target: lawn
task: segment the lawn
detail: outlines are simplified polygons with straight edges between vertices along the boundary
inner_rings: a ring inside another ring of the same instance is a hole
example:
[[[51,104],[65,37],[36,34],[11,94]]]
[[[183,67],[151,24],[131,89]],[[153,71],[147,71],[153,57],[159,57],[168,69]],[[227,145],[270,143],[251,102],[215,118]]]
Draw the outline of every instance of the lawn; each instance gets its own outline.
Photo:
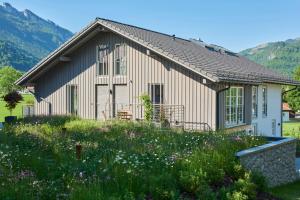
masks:
[[[22,106],[26,104],[27,104],[28,101],[33,101],[34,97],[34,96],[30,94],[26,94],[24,95],[23,96],[23,101],[17,105],[15,109],[13,110],[12,114],[13,116],[22,117]],[[10,114],[9,110],[5,107],[6,104],[1,97],[0,100],[0,122],[3,122],[5,116],[9,116]]]
[[[271,193],[274,195],[283,199],[284,200],[300,200],[300,181],[297,182],[283,186],[271,189]]]
[[[283,135],[286,136],[290,136],[300,138],[300,119],[290,119],[292,120],[288,122],[284,122],[283,125]]]
[[[145,123],[117,121],[102,122],[83,120],[70,117],[45,117],[43,118],[28,118],[22,119],[15,125],[7,124],[0,133],[0,199],[138,199],[252,199],[256,199],[257,195],[265,186],[263,178],[256,174],[249,173],[241,167],[235,155],[237,151],[262,144],[267,141],[257,137],[238,134],[184,132],[180,130],[160,130],[149,124]],[[82,149],[80,154],[76,154],[76,147]],[[65,132],[62,128],[66,128]]]

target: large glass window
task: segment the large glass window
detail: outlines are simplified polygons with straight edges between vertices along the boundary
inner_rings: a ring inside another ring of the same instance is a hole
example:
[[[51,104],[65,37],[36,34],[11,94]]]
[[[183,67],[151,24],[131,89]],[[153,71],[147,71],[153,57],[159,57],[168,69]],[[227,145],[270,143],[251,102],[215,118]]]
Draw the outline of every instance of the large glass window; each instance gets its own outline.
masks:
[[[230,89],[226,90],[225,97],[225,125],[228,127],[238,125],[244,123],[244,88],[242,87],[231,87]]]
[[[262,113],[265,118],[267,115],[268,110],[267,109],[267,87],[265,86],[263,86],[262,91],[262,99],[263,97],[262,101],[263,105],[262,106]]]
[[[252,89],[252,118],[257,118],[258,110],[258,88],[257,86],[253,86]]]
[[[126,60],[126,46],[123,42],[123,44],[117,44],[115,45],[114,56],[114,74],[117,75],[126,75],[127,71]]]
[[[106,75],[108,75],[108,50],[107,45],[99,45],[97,48],[97,74],[101,76]]]
[[[78,113],[78,89],[77,85],[67,85],[67,105],[68,113],[73,115],[77,115]]]

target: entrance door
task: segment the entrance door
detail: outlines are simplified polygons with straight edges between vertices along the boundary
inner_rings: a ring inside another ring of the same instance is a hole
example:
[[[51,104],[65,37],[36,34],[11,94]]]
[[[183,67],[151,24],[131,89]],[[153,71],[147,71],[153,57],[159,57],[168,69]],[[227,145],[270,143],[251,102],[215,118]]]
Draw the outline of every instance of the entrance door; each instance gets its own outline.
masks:
[[[127,85],[114,85],[113,100],[113,112],[115,118],[119,112],[123,112],[121,113],[126,114],[130,111],[129,104],[129,93]]]
[[[96,88],[96,100],[97,104],[96,109],[96,118],[99,120],[107,119],[109,118],[110,108],[111,106],[109,100],[109,89],[108,85],[97,85]]]

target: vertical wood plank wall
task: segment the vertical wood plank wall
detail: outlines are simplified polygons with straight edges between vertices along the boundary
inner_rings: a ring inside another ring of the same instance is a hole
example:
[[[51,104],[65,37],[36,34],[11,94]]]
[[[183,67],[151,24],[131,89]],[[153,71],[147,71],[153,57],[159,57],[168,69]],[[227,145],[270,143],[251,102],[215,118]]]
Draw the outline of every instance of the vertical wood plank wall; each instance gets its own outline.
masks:
[[[216,91],[208,85],[211,85],[209,81],[204,85],[201,76],[170,61],[159,56],[150,56],[146,54],[146,48],[112,33],[100,33],[90,40],[70,55],[71,61],[59,64],[49,70],[36,81],[36,98],[35,111],[37,115],[62,115],[67,114],[66,89],[67,84],[78,84],[79,105],[78,112],[80,117],[88,119],[95,119],[96,115],[96,98],[95,93],[96,89],[96,85],[108,85],[111,90],[114,84],[127,84],[129,92],[129,102],[132,104],[140,104],[139,96],[147,92],[149,83],[164,84],[164,103],[174,105],[183,105],[185,109],[185,121],[190,122],[207,123],[214,131],[216,127]],[[113,51],[115,43],[125,42],[127,45],[127,76],[113,77],[112,73],[113,65]],[[109,65],[109,76],[105,77],[100,77],[96,75],[96,46],[100,44],[109,44],[109,55],[108,59]]]

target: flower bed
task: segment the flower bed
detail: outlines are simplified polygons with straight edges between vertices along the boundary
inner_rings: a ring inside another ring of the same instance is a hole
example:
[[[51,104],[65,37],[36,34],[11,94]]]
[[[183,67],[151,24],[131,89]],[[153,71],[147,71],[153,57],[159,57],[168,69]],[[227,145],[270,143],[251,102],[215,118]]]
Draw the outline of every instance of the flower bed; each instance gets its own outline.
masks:
[[[265,186],[263,178],[255,174],[250,174],[243,169],[235,156],[235,152],[265,143],[264,139],[242,135],[217,133],[211,132],[205,133],[174,131],[161,131],[149,124],[117,121],[102,123],[94,121],[88,121],[65,117],[54,117],[52,118],[33,118],[20,121],[15,125],[6,125],[0,134],[0,199],[7,198],[40,199],[166,199],[254,199],[260,195]],[[76,152],[76,146],[80,146],[81,152]]]

